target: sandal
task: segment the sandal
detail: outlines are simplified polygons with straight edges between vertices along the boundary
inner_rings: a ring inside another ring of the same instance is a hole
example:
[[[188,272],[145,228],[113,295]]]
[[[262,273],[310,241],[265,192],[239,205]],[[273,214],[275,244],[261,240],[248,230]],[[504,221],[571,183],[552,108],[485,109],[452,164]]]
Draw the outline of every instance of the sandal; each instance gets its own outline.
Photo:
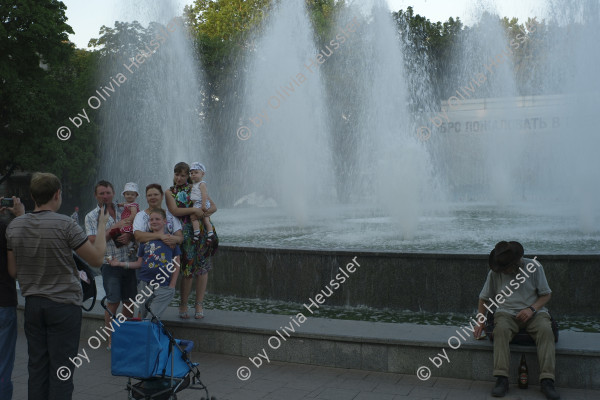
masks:
[[[184,319],[189,319],[188,310],[187,306],[186,309],[186,310],[182,312],[180,307],[179,314],[179,318]]]
[[[197,311],[196,310],[194,319],[200,319],[204,318],[203,310],[201,311]],[[203,302],[197,302],[196,301],[195,306],[199,306],[203,308]]]

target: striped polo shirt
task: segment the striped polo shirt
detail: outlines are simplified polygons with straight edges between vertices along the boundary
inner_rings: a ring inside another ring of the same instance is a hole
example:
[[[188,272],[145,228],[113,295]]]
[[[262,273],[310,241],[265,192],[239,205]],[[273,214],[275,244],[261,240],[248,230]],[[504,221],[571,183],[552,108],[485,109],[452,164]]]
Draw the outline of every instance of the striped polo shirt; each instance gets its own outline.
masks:
[[[78,305],[82,305],[82,291],[77,268],[73,259],[72,251],[82,246],[88,239],[82,228],[69,217],[49,211],[40,211],[27,214],[14,219],[7,228],[6,234],[8,250],[12,250],[15,256],[18,282],[23,296],[41,296],[57,302]]]

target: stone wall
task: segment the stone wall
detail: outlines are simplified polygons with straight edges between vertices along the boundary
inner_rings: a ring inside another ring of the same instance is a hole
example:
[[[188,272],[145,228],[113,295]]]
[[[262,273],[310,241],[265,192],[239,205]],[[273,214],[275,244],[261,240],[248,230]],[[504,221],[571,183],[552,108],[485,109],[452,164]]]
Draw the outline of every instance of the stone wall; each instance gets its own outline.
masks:
[[[307,303],[323,290],[324,295],[333,292],[326,300],[326,305],[368,306],[375,308],[433,312],[455,312],[470,313],[476,310],[478,296],[487,274],[487,255],[451,254],[409,254],[385,252],[367,252],[250,248],[243,247],[221,246],[214,260],[214,269],[209,275],[209,293],[249,298],[269,299],[303,303]],[[600,257],[596,255],[536,255],[544,268],[549,284],[553,292],[549,307],[554,316],[571,315],[600,317],[600,309],[594,295],[600,284]],[[345,271],[348,276],[343,283],[335,277],[355,258],[359,265],[353,273]],[[535,255],[524,255],[531,258]]]

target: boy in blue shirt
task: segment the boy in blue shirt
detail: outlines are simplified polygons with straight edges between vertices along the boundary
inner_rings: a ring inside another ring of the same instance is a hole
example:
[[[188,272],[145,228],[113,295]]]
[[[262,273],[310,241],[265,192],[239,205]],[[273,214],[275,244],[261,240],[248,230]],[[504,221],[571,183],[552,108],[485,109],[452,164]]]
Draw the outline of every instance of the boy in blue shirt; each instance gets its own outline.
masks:
[[[180,249],[177,244],[173,249],[161,240],[152,240],[145,243],[141,243],[138,250],[138,260],[134,262],[124,262],[111,260],[112,267],[137,268],[141,268],[139,274],[138,294],[135,303],[141,307],[141,317],[146,319],[147,311],[144,304],[148,301],[152,311],[159,318],[169,305],[175,294],[175,287],[180,269]],[[150,213],[149,225],[152,232],[163,232],[166,222],[166,212],[162,209],[153,209]],[[144,297],[142,301],[136,301],[140,294]]]

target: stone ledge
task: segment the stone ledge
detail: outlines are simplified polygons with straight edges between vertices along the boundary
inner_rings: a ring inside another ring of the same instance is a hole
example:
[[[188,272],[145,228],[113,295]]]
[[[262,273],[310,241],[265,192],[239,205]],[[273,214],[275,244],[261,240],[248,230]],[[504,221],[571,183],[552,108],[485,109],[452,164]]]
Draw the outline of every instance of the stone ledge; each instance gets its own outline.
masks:
[[[265,351],[271,361],[279,361],[395,373],[414,374],[419,366],[428,366],[435,377],[443,377],[492,381],[493,346],[488,340],[480,341],[469,338],[457,349],[451,350],[447,342],[449,337],[456,336],[457,327],[336,320],[307,317],[306,321],[286,336],[281,327],[290,325],[290,316],[213,310],[207,310],[206,316],[202,321],[190,320],[184,321],[178,318],[176,308],[170,307],[163,316],[164,323],[177,337],[195,341],[197,351],[255,358],[259,352]],[[557,367],[557,385],[561,387],[600,389],[600,334],[562,331],[556,347]],[[535,346],[520,346],[512,345],[511,381],[515,383],[520,353],[527,356],[531,382],[537,382],[539,374],[535,354]],[[92,336],[103,324],[103,310],[97,304],[92,312],[84,313],[81,339]],[[444,348],[450,363],[445,360],[439,368],[435,368],[430,359],[439,355]],[[275,349],[269,346],[269,337],[278,337],[276,329],[285,337],[285,341],[280,338],[281,346]],[[22,305],[24,301],[21,297],[19,307],[20,329],[22,329]],[[254,367],[248,359],[248,367]]]
[[[328,249],[309,249],[277,247],[259,247],[219,244],[219,251],[251,253],[294,254],[324,255],[351,258],[354,256],[371,257],[412,258],[437,259],[456,259],[460,260],[465,259],[482,260],[486,263],[490,254],[462,253],[436,253],[404,252],[379,250],[359,249],[355,250],[330,248]],[[540,259],[556,261],[581,260],[593,261],[596,262],[600,261],[600,256],[594,252],[587,254],[525,254],[524,257],[529,258],[536,256]]]

